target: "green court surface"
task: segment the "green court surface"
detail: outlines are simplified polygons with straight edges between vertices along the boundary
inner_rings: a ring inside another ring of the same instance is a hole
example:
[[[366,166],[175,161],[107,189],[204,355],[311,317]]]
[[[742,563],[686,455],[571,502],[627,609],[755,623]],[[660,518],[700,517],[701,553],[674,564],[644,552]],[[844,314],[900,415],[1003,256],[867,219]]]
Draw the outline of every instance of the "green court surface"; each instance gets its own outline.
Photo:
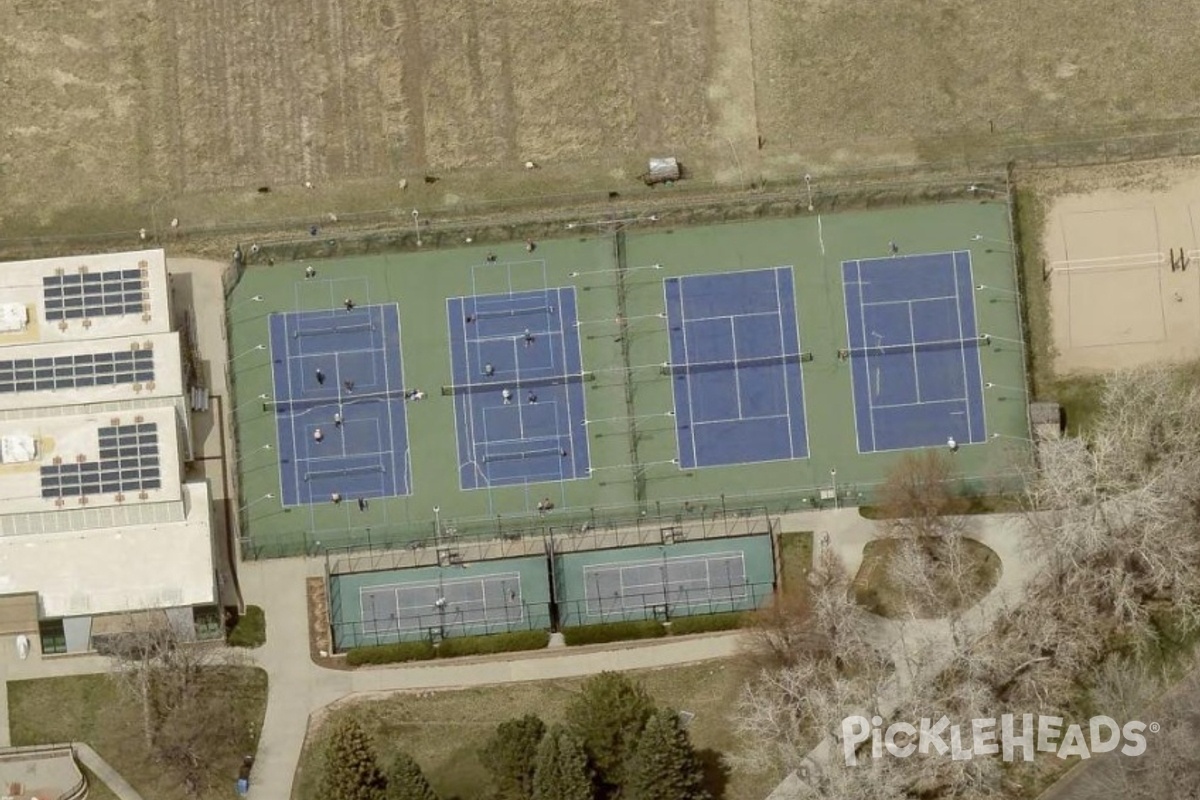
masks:
[[[974,293],[978,330],[993,337],[980,351],[985,392],[986,442],[961,446],[953,456],[956,472],[971,491],[994,491],[1016,480],[1016,466],[1029,447],[1023,353],[1005,204],[990,202],[960,203],[672,229],[668,218],[617,234],[597,225],[585,235],[541,242],[532,254],[522,243],[310,262],[318,274],[306,280],[304,262],[247,268],[229,299],[229,340],[239,461],[243,552],[249,557],[268,557],[367,544],[390,546],[447,533],[491,535],[589,521],[694,513],[697,508],[765,507],[774,511],[866,502],[904,452],[858,453],[850,365],[836,355],[848,342],[841,262],[888,256],[890,241],[905,255],[970,250],[973,282],[991,287]],[[331,308],[352,290],[357,304],[399,304],[405,388],[425,390],[427,400],[406,403],[412,495],[373,499],[364,511],[351,502],[282,507],[274,409],[258,396],[275,397],[271,365],[267,321],[269,312]],[[576,287],[583,368],[595,376],[584,384],[591,478],[467,490],[460,490],[454,400],[438,391],[451,377],[446,298],[541,287]],[[681,470],[670,376],[659,368],[669,357],[663,280],[667,277],[792,266],[801,347],[813,357],[802,364],[808,458]],[[542,515],[537,506],[548,499],[554,507]]]
[[[550,603],[550,581],[544,556],[473,562],[467,567],[425,567],[336,575],[329,577],[329,604],[335,651],[340,652],[360,646],[385,644],[397,641],[490,634],[523,630],[545,630],[551,628]]]
[[[682,542],[669,545],[629,547],[561,554],[555,560],[555,583],[560,625],[566,627],[616,621],[664,618],[756,609],[771,596],[776,579],[770,535],[747,537],[731,537],[699,542]]]

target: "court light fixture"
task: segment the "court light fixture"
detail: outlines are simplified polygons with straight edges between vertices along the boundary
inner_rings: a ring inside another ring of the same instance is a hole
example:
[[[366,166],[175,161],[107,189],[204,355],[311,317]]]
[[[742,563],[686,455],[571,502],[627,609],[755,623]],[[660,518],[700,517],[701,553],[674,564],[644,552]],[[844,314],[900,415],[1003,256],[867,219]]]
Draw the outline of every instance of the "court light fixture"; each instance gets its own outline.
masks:
[[[252,353],[262,351],[266,349],[266,344],[258,344],[253,347],[241,353],[234,356],[230,359],[230,363],[242,357]]]

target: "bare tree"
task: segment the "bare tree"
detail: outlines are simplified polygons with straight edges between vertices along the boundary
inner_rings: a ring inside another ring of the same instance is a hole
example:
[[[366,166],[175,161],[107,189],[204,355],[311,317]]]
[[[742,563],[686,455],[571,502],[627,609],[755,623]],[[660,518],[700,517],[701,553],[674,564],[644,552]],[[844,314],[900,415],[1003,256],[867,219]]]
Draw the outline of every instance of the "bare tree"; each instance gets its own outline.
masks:
[[[111,675],[140,706],[144,739],[148,752],[165,767],[172,770],[189,792],[196,795],[207,785],[213,764],[227,754],[231,747],[249,752],[255,740],[241,713],[245,698],[240,696],[241,683],[229,679],[228,670],[239,665],[237,656],[208,645],[191,642],[187,632],[176,630],[163,612],[144,612],[127,616],[123,631],[98,638],[97,649],[112,659]]]
[[[939,450],[924,450],[904,455],[889,472],[880,492],[881,500],[878,506],[884,517],[883,528],[887,535],[915,541],[936,542],[940,537],[960,530],[962,522],[960,516],[966,509],[966,504],[956,492],[952,458]]]

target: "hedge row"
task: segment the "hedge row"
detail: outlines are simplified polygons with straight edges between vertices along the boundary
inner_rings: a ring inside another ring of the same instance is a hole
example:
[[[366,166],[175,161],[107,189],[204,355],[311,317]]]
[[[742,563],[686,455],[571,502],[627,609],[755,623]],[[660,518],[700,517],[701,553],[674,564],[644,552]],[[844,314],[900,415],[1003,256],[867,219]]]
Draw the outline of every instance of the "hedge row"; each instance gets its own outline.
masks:
[[[749,623],[749,615],[743,612],[728,612],[706,615],[698,615],[678,617],[672,620],[670,627],[670,635],[680,635],[730,630],[742,627]]]
[[[622,621],[566,628],[562,631],[565,643],[570,646],[662,637],[666,635],[666,630],[661,622],[654,620],[637,620],[635,621]]]
[[[550,634],[546,631],[520,631],[511,633],[444,639],[437,647],[427,641],[402,642],[383,645],[354,648],[347,653],[347,663],[352,666],[385,664],[474,655],[542,649],[548,645]]]
[[[265,614],[261,607],[249,604],[228,635],[227,642],[229,646],[247,648],[255,648],[264,644],[266,640],[266,631]]]

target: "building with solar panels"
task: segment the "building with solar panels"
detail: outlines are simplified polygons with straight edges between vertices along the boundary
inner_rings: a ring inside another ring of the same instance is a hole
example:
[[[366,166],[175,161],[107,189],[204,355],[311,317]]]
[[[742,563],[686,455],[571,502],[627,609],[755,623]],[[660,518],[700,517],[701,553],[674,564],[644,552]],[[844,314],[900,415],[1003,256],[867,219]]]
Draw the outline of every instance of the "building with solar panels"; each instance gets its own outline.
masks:
[[[218,615],[210,493],[207,481],[184,481],[184,467],[193,457],[179,333],[172,331],[166,263],[161,250],[0,263],[0,636],[29,636],[46,653],[85,652],[147,612],[165,615],[177,630],[196,632]]]

